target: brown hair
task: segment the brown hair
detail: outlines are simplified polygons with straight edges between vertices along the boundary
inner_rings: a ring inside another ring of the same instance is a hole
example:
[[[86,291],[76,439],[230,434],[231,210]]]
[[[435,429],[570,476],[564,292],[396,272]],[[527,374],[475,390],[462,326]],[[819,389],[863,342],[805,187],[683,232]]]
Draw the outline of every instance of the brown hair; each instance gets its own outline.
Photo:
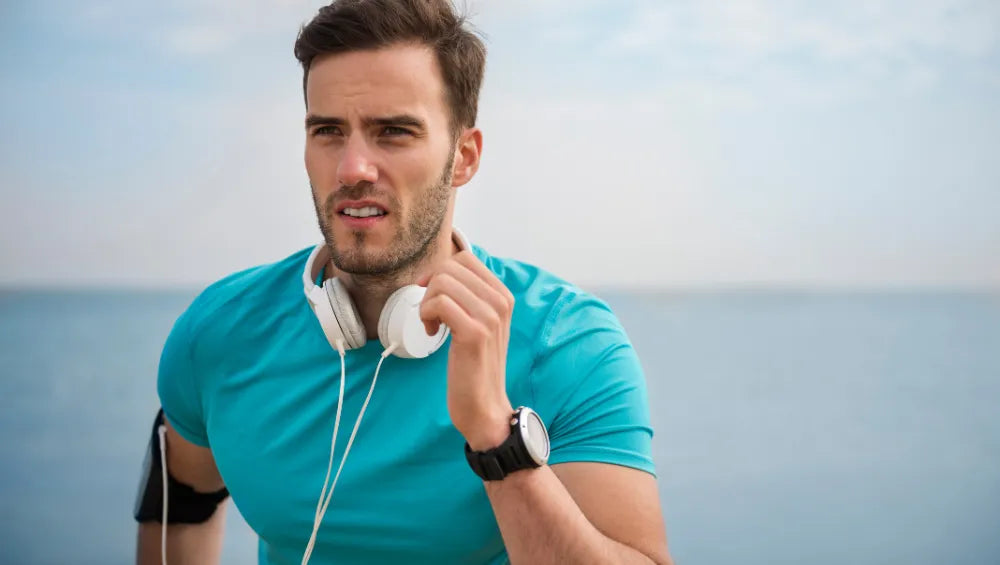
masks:
[[[303,67],[303,89],[305,94],[310,67],[314,58],[320,55],[374,49],[401,43],[414,43],[429,46],[435,54],[441,71],[446,93],[446,101],[451,110],[452,130],[474,126],[477,118],[478,98],[485,68],[486,48],[478,36],[466,28],[465,16],[457,16],[449,0],[336,0],[320,9],[317,15],[301,29],[294,46],[294,54]]]

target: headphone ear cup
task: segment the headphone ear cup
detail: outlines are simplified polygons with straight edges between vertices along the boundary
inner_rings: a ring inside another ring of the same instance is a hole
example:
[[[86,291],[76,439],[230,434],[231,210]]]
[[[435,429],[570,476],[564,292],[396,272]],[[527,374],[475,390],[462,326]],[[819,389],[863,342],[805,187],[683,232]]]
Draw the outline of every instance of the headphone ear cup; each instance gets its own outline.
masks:
[[[327,281],[324,285],[332,310],[345,338],[347,349],[354,349],[363,347],[367,339],[366,332],[354,303],[346,289],[338,279],[334,278]]]
[[[319,287],[313,287],[307,291],[307,299],[331,347],[336,349],[338,341],[344,342],[346,347],[346,339],[333,311],[332,305],[326,291]]]
[[[444,342],[451,331],[442,323],[436,334],[428,336],[420,316],[420,306],[427,289],[416,285],[407,285],[397,290],[387,299],[379,318],[378,334],[383,347],[388,348],[394,345],[393,355],[403,358],[423,358],[433,354]]]
[[[392,293],[387,299],[380,314],[379,322],[377,330],[382,346],[388,348],[393,341],[389,333],[389,323],[393,312],[402,295],[403,287]]]

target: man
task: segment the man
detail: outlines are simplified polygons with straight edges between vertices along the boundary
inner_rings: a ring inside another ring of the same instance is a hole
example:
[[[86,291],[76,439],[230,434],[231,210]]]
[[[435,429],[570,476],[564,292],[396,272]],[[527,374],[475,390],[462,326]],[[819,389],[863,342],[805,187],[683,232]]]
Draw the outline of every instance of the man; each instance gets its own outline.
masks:
[[[651,431],[643,372],[624,330],[604,303],[533,265],[496,257],[468,242],[452,226],[456,189],[469,181],[478,169],[484,134],[474,125],[486,50],[445,0],[336,0],[301,30],[294,50],[304,69],[306,164],[324,245],[229,276],[206,289],[176,322],[163,351],[157,385],[163,407],[168,488],[167,560],[180,563],[218,563],[226,498],[229,494],[259,538],[259,563],[607,563],[670,564],[650,447]],[[402,338],[384,337],[396,327],[382,310],[395,290],[417,283],[425,295],[413,307],[423,336],[447,336],[424,357],[401,358]],[[139,504],[139,562],[159,563],[162,503],[155,471]],[[360,335],[350,344],[349,303],[354,303]],[[312,282],[333,290],[335,279],[344,295],[316,293]],[[158,461],[160,443],[154,436],[152,458]]]

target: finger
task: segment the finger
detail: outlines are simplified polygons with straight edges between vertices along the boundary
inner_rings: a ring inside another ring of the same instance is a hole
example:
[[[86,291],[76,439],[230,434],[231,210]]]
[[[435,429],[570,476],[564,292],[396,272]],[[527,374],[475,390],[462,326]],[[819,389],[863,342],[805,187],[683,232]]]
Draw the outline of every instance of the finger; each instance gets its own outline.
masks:
[[[451,275],[470,290],[481,300],[485,301],[490,307],[495,312],[503,319],[508,319],[512,311],[512,301],[508,301],[506,297],[487,281],[467,266],[454,260],[445,267],[444,271]]]
[[[441,325],[439,321],[423,321],[425,332],[428,336],[432,336],[437,333]]]
[[[485,330],[473,319],[450,297],[444,294],[438,294],[430,299],[422,302],[420,308],[420,318],[426,323],[436,324],[445,323],[450,329],[455,341],[464,341],[479,338]]]
[[[453,271],[465,269],[458,264],[446,271],[439,273],[432,278],[428,286],[428,295],[432,297],[441,294],[446,295],[456,302],[469,316],[490,328],[499,328],[501,318],[499,313],[493,308],[491,304],[485,301],[467,285],[471,284],[484,286],[484,284],[469,273],[464,274],[466,281],[460,281],[453,275]]]
[[[455,261],[470,270],[497,292],[504,300],[510,311],[514,306],[514,298],[511,292],[497,276],[481,261],[471,251],[463,251],[455,256]]]
[[[480,300],[485,300],[492,314],[486,327],[496,340],[498,361],[503,367],[506,361],[507,346],[510,336],[510,322],[512,318],[513,300],[508,301],[498,292],[485,281],[474,273],[467,267],[457,262],[451,262],[447,267],[447,272],[461,278],[460,282],[465,284],[467,288],[476,293]]]

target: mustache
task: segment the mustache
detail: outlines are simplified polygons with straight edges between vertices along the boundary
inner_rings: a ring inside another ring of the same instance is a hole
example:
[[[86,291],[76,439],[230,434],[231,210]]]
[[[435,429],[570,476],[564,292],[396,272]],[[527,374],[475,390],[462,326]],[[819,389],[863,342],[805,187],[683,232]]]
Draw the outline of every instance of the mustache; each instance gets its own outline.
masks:
[[[367,181],[363,181],[351,186],[343,186],[330,195],[337,200],[359,200],[365,198],[371,198],[377,195],[378,192],[373,184]]]
[[[344,186],[329,194],[326,200],[327,209],[333,209],[337,202],[345,200],[356,200],[371,199],[386,203],[390,210],[398,208],[398,201],[392,193],[384,191],[378,190],[373,183],[363,181],[354,185]]]

